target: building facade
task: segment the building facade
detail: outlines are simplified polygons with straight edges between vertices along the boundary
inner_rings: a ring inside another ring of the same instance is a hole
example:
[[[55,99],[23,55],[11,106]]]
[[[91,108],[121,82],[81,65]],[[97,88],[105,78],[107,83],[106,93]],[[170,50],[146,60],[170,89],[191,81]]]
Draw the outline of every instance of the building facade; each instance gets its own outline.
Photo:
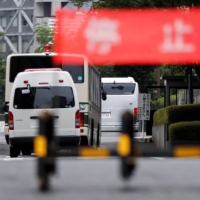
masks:
[[[75,10],[73,12],[79,11],[82,9],[87,12],[92,8],[94,0],[92,0],[84,3],[81,9],[76,6],[69,0],[0,0],[0,32],[4,32],[4,36],[0,38],[2,42],[0,45],[1,55],[6,56],[12,53],[33,53],[39,46],[35,38],[34,31],[36,24],[42,25],[45,21],[51,29],[53,27],[55,20],[56,11],[61,8],[66,8]]]
[[[0,38],[1,42],[1,55],[6,56],[12,53],[24,53],[29,52],[31,44],[33,43],[34,37],[33,17],[34,1],[32,0],[0,0],[0,31],[4,33],[4,36]]]
[[[34,10],[33,15],[34,16],[33,23],[34,27],[38,24],[43,25],[43,23],[47,23],[50,28],[53,24],[51,24],[55,21],[51,20],[55,18],[56,10],[60,9],[60,8],[64,7],[68,4],[69,0],[35,0],[34,6]],[[34,53],[33,52],[39,47],[39,45],[36,40],[36,38],[35,38],[31,47],[30,48],[30,52]]]

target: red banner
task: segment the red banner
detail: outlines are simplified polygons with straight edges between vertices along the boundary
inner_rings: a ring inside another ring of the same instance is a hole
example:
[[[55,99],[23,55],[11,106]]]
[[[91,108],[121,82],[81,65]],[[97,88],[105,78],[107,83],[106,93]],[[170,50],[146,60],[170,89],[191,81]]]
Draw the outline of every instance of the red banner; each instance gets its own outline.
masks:
[[[87,56],[93,63],[98,64],[112,63],[117,64],[155,64],[168,63],[177,64],[188,63],[188,64],[200,62],[200,24],[198,20],[200,17],[200,9],[191,9],[188,11],[184,11],[176,9],[165,10],[163,9],[152,9],[136,10],[99,10],[94,13],[85,14],[83,13],[74,13],[68,10],[59,10],[56,17],[57,23],[55,34],[55,48],[59,55],[64,53],[83,54]],[[59,62],[59,57],[54,61]]]

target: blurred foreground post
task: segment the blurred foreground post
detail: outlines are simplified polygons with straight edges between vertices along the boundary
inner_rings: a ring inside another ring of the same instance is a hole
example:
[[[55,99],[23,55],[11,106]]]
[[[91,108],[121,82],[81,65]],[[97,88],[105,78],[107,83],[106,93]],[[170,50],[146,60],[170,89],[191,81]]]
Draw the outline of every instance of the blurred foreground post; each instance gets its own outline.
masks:
[[[133,137],[134,139],[133,128],[133,115],[129,112],[125,112],[122,117],[122,132],[117,145],[117,152],[120,157],[121,155],[121,174],[124,179],[126,179],[130,177],[135,167],[134,150]]]
[[[37,174],[39,181],[40,186],[40,190],[44,191],[49,189],[49,174],[55,172],[55,149],[56,147],[54,133],[54,119],[52,114],[48,112],[45,111],[41,113],[39,120],[39,132],[37,137],[35,138],[34,143],[34,151],[36,155],[38,158],[38,169]]]

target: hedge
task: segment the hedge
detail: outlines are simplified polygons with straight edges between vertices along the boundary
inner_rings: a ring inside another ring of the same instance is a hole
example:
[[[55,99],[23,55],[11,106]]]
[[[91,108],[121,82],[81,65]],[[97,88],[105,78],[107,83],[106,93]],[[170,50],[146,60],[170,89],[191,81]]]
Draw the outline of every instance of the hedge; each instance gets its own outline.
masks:
[[[158,110],[154,113],[153,118],[153,126],[168,123],[173,123],[187,121],[200,121],[200,103],[196,104],[189,104],[181,105],[169,106]]]
[[[169,141],[200,141],[200,121],[194,121],[190,122],[180,122],[172,124],[170,124],[169,129]]]

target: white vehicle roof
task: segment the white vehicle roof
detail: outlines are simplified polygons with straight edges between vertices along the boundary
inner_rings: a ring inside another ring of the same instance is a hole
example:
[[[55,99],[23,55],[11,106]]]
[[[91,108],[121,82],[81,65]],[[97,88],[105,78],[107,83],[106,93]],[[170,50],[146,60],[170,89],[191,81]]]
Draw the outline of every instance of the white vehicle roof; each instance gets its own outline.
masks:
[[[135,80],[131,77],[103,77],[105,78],[101,78],[101,82],[106,83],[111,83],[115,82],[120,83],[135,83]]]
[[[62,85],[64,86],[69,85],[74,85],[74,83],[69,73],[65,71],[34,71],[32,72],[20,72],[17,76],[14,83],[14,86],[25,86],[27,85],[23,82],[25,81],[29,81],[27,82],[31,84],[31,86],[45,86],[44,82],[49,83],[46,85],[50,85],[59,86],[62,84],[59,81],[59,80],[63,80]]]

